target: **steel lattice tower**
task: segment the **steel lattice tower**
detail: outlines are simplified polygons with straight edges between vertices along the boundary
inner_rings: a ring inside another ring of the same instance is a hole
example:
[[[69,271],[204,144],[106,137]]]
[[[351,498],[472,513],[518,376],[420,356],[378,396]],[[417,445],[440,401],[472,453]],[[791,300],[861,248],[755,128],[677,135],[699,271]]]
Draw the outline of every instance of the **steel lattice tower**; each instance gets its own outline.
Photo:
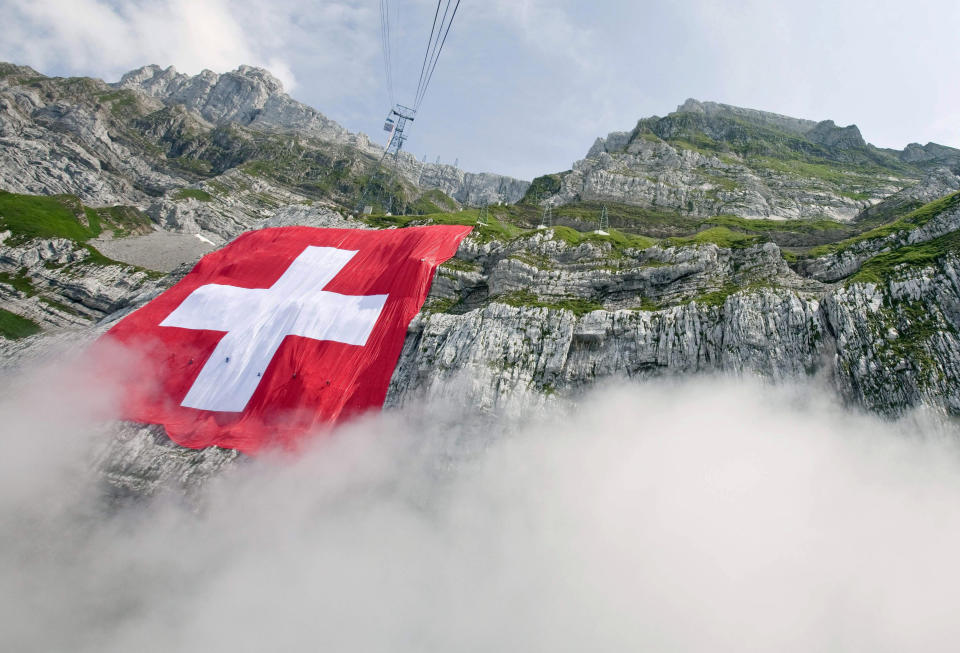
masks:
[[[396,169],[396,161],[407,138],[405,131],[408,123],[414,121],[416,113],[414,109],[397,104],[391,111],[385,121],[383,129],[390,134],[389,139],[383,154],[361,195],[356,210],[358,214],[366,212],[367,202],[371,194],[371,188],[379,184],[381,188],[377,191],[377,203],[383,203],[382,186],[388,179],[388,175],[383,166],[384,159],[392,156],[394,160],[394,169]],[[393,200],[391,196],[389,212],[393,211]]]
[[[552,207],[547,206],[543,208],[541,219],[541,222],[538,228],[549,228],[553,226],[553,216]]]
[[[396,159],[406,140],[405,130],[407,123],[415,121],[416,110],[404,106],[399,104],[396,104],[386,119],[384,126],[384,131],[391,133],[385,151],[384,158],[391,155]]]

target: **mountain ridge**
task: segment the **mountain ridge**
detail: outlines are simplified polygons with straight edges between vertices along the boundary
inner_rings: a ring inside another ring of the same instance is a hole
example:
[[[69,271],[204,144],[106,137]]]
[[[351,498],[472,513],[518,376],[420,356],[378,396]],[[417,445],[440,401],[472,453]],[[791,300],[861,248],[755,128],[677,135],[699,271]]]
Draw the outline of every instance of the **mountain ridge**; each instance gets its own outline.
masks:
[[[571,170],[553,175],[557,180],[547,193],[538,195],[537,201],[556,207],[583,201],[612,202],[700,217],[728,214],[761,219],[824,219],[852,221],[893,195],[944,174],[960,175],[960,150],[936,144],[909,145],[901,151],[878,148],[866,142],[856,125],[840,127],[831,120],[814,121],[712,102],[689,99],[670,114],[640,119],[631,131],[618,131],[597,139],[584,158],[574,164]]]

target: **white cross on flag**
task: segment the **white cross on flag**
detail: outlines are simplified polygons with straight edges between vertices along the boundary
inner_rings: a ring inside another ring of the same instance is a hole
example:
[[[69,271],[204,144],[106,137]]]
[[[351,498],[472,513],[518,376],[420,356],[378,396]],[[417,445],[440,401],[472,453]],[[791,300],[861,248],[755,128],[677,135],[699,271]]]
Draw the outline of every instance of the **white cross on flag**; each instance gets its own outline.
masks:
[[[125,381],[124,418],[163,425],[174,442],[196,448],[215,445],[253,453],[267,446],[292,446],[316,424],[331,424],[356,413],[381,407],[409,324],[425,300],[437,266],[451,257],[471,228],[460,226],[438,226],[388,230],[341,230],[294,227],[248,232],[221,250],[207,256],[178,284],[116,325],[103,338],[137,350],[147,363],[137,378]]]

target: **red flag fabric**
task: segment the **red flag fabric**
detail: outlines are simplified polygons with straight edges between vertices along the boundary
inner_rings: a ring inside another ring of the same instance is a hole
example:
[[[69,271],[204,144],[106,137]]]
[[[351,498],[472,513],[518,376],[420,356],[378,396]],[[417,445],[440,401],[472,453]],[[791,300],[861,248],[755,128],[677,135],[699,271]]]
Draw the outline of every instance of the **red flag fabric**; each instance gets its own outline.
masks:
[[[247,232],[219,251],[206,255],[182,281],[114,326],[103,338],[135,350],[144,360],[139,376],[124,382],[123,418],[163,425],[173,441],[193,449],[215,445],[253,454],[266,447],[294,447],[310,429],[382,406],[409,324],[427,297],[437,266],[452,257],[471,227],[453,225],[384,230],[359,230],[289,227]]]

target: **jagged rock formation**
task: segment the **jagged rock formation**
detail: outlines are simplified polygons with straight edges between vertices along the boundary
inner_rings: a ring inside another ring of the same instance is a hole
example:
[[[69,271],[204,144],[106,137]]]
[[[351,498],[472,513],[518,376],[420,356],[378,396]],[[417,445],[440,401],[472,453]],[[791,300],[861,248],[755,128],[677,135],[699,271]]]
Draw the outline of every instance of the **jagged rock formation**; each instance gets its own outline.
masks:
[[[558,183],[540,199],[554,206],[585,200],[616,202],[698,216],[730,214],[748,218],[825,218],[849,221],[890,195],[914,185],[934,170],[952,167],[955,178],[960,164],[960,151],[934,144],[909,146],[902,152],[875,148],[865,142],[856,126],[839,127],[831,121],[815,122],[721,104],[689,100],[668,117],[642,119],[632,132],[615,132],[595,143],[584,160],[575,163],[572,171],[559,175]]]
[[[349,145],[373,157],[381,157],[382,149],[363,134],[353,134],[312,108],[295,101],[283,92],[282,84],[267,71],[252,66],[241,66],[235,71],[219,75],[207,70],[195,76],[180,74],[172,66],[164,70],[152,64],[130,72],[123,76],[117,86],[142,91],[170,106],[181,105],[199,114],[213,125],[237,124],[267,131],[289,131],[342,145]],[[489,173],[467,173],[451,165],[420,163],[409,153],[403,152],[398,162],[399,173],[422,190],[439,189],[462,204],[476,205],[518,201],[528,186],[527,182]]]
[[[0,299],[5,308],[38,324],[53,328],[85,326],[126,307],[140,304],[157,293],[159,277],[144,270],[121,265],[102,265],[95,261],[91,252],[66,239],[36,240],[20,246],[7,246],[10,231],[0,232],[0,268],[7,283],[0,283]]]
[[[207,70],[193,77],[179,73],[172,67],[165,69],[152,64],[125,74],[115,87],[139,91],[160,100],[166,106],[182,106],[215,126],[237,125],[265,131],[296,132],[301,135],[352,147],[377,158],[382,154],[382,149],[363,134],[354,134],[310,107],[296,101],[283,92],[282,84],[265,70],[249,66],[241,66],[235,71],[219,75]],[[522,198],[529,184],[524,181],[489,173],[469,173],[450,165],[418,162],[414,156],[403,151],[398,162],[399,173],[422,190],[438,189],[462,204],[475,206],[500,202],[514,202]]]
[[[164,70],[153,64],[126,73],[115,86],[138,91],[158,99],[168,106],[180,105],[197,114],[210,123],[219,126],[234,124],[269,130],[293,130],[322,139],[368,147],[369,142],[364,135],[355,135],[317,111],[290,98],[283,90],[282,83],[265,70],[245,65],[232,72],[217,74],[206,69],[195,77],[179,73],[171,66]]]
[[[960,408],[960,287],[955,246],[960,220],[960,194],[940,203],[922,225],[850,244],[852,251],[863,252],[861,243],[873,243],[872,256],[856,257],[845,284],[825,284],[790,270],[773,242],[731,249],[710,243],[691,247],[623,249],[588,242],[574,245],[543,231],[506,245],[466,241],[455,264],[445,266],[433,289],[435,311],[426,311],[414,323],[391,387],[390,401],[397,405],[418,398],[460,394],[491,410],[515,410],[542,402],[554,393],[571,393],[611,375],[632,378],[681,373],[725,372],[758,374],[775,380],[825,372],[849,401],[890,416],[923,403],[956,413]],[[899,247],[913,247],[901,261],[881,258]]]

